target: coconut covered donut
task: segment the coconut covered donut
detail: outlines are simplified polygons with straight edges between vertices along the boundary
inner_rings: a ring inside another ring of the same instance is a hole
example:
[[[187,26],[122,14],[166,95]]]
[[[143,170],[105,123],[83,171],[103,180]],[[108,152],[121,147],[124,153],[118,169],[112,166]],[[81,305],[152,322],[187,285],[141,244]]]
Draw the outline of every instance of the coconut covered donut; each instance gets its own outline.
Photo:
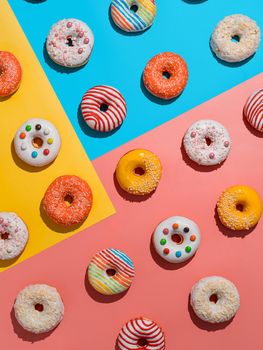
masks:
[[[154,0],[112,0],[111,7],[111,16],[114,22],[118,27],[124,31],[129,32],[139,32],[145,30],[151,26],[156,16],[156,6]]]
[[[199,246],[200,242],[200,231],[196,223],[189,219],[184,217],[178,216],[173,216],[161,222],[156,228],[153,234],[153,241],[154,247],[157,253],[164,259],[169,262],[174,263],[180,263],[185,261],[191,258],[196,252]]]
[[[61,20],[52,26],[47,38],[46,44],[46,48],[49,55],[52,60],[56,63],[62,66],[69,67],[79,67],[87,63],[93,48],[94,40],[93,33],[86,23],[74,18]]]
[[[14,213],[4,212],[0,212],[0,260],[7,260],[12,259],[20,255],[24,249],[27,243],[28,239],[28,232],[27,228],[25,224],[20,217],[19,217]]]
[[[239,14],[235,14],[226,17],[218,24],[213,33],[210,41],[211,47],[214,52],[216,56],[222,60],[229,62],[239,62],[244,60],[248,58],[254,54],[259,46],[261,34],[258,26],[255,21],[246,16]]]
[[[142,349],[149,350],[165,350],[165,337],[163,332],[161,328],[153,321],[147,318],[143,317],[138,317],[127,322],[122,328],[118,336],[117,341],[117,350],[138,350]]]
[[[230,151],[231,147],[231,139],[229,134],[225,127],[217,121],[209,120],[199,120],[190,126],[185,135],[183,140],[184,148],[190,159],[197,163],[201,165],[209,166],[219,164],[223,162],[227,157]]]
[[[34,285],[29,285],[19,292],[14,305],[15,316],[20,325],[29,332],[37,334],[52,331],[61,321],[64,314],[64,306],[61,297],[55,288],[44,284],[36,284]]]
[[[263,132],[263,89],[259,89],[250,96],[246,102],[243,110],[244,116],[250,125],[255,129],[260,132]]]
[[[239,308],[240,304],[240,299],[238,291],[235,285],[230,281],[222,277],[216,276],[212,276],[210,277],[206,277],[198,281],[192,288],[190,300],[191,305],[194,311],[198,317],[204,321],[212,323],[219,323],[228,321],[232,319],[235,315]]]
[[[50,122],[46,120],[42,119],[35,118],[26,121],[18,130],[15,136],[14,141],[15,150],[18,157],[23,161],[31,166],[40,167],[44,166],[52,162],[57,156],[59,152],[61,144],[60,136],[55,126]]]

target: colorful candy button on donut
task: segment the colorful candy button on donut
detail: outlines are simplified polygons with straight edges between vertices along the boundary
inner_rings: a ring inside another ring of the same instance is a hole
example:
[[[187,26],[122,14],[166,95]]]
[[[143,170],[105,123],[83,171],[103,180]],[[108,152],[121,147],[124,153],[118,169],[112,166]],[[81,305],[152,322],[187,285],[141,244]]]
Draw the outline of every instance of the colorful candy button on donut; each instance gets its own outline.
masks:
[[[167,219],[161,222],[156,228],[153,234],[153,244],[156,251],[162,258],[169,262],[174,263],[180,263],[185,261],[191,258],[196,252],[199,246],[200,242],[200,231],[196,223],[189,219],[185,217],[178,216],[174,216]]]
[[[145,30],[151,26],[156,16],[156,6],[154,0],[113,0],[111,4],[111,16],[115,24],[122,30],[128,32],[139,32]]]
[[[16,153],[19,158],[26,163],[32,166],[41,167],[46,165],[52,162],[56,157],[60,149],[61,143],[60,137],[58,132],[55,126],[48,121],[43,119],[38,119],[34,118],[26,121],[18,130],[14,139],[14,144]]]

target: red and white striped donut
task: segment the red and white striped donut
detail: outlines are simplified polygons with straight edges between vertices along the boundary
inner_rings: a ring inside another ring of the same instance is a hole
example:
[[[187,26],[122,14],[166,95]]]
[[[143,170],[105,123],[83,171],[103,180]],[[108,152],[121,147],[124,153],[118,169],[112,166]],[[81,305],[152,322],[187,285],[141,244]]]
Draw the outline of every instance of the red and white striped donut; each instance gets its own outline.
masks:
[[[244,115],[249,124],[253,127],[260,132],[263,132],[263,89],[259,89],[250,96],[247,101],[244,107]]]
[[[87,125],[94,130],[104,132],[108,132],[115,129],[120,126],[123,122],[126,116],[127,111],[126,104],[125,100],[121,93],[116,89],[110,86],[103,85],[99,85],[92,88],[87,91],[84,95],[82,99],[81,105],[81,109],[83,117]]]
[[[153,321],[144,317],[140,317],[131,320],[124,325],[120,332],[118,336],[117,343],[117,349],[120,350],[144,349],[149,350],[165,350],[165,339],[164,334],[161,328]]]

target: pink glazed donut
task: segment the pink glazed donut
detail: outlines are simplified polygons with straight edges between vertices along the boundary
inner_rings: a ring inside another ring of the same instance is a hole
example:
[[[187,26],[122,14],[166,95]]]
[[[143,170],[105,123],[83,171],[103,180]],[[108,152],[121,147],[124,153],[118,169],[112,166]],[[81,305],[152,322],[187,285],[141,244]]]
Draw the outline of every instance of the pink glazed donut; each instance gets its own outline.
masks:
[[[56,63],[62,66],[69,67],[79,67],[87,63],[92,50],[93,49],[94,39],[93,33],[86,23],[76,19],[70,18],[72,19],[65,19],[61,20],[52,26],[47,38],[46,45],[47,52],[51,59]]]

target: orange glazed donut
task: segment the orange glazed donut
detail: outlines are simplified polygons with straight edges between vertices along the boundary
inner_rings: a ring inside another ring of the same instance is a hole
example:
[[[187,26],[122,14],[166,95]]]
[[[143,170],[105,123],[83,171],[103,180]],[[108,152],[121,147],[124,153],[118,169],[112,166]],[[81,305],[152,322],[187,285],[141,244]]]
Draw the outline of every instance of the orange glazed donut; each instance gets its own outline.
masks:
[[[182,57],[174,53],[168,52],[164,52],[153,57],[147,64],[144,70],[143,77],[144,84],[148,91],[152,94],[160,98],[165,99],[170,99],[174,98],[180,94],[184,89],[187,83],[188,79],[188,69],[186,63]]]
[[[16,57],[11,53],[4,51],[0,51],[0,96],[3,97],[8,96],[14,93],[18,88],[20,84],[22,73],[21,65],[20,64]]]
[[[92,206],[92,192],[87,182],[77,176],[65,175],[57,178],[51,183],[46,192],[43,199],[43,208],[49,218],[56,223],[65,226],[69,226],[76,225],[82,222],[87,218]]]

